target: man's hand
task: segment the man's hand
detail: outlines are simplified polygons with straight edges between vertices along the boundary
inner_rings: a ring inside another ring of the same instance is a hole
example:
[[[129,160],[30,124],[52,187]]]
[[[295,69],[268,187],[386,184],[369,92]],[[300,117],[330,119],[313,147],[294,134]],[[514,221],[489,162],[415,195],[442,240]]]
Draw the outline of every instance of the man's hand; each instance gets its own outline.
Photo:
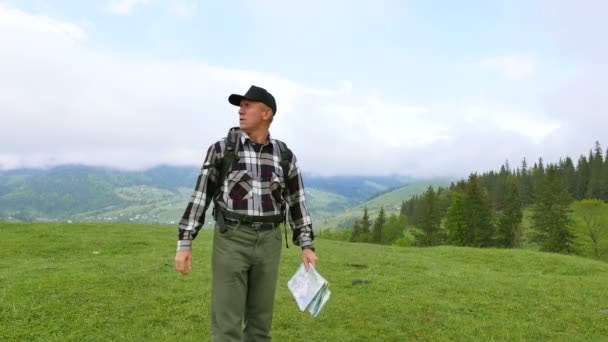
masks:
[[[191,271],[192,267],[192,251],[179,251],[176,253],[175,262],[175,266],[176,270],[180,272],[182,275],[186,275]]]
[[[313,263],[312,264],[316,269],[316,265],[318,260],[316,255],[314,251],[306,248],[302,250],[301,257],[302,260],[306,271],[308,272],[309,268],[309,263]]]

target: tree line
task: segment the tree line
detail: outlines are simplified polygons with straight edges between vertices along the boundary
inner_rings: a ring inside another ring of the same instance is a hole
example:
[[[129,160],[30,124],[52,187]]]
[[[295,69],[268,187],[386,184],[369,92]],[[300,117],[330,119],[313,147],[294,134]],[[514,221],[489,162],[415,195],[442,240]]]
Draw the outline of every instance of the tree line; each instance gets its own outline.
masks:
[[[523,209],[530,207],[530,221],[531,231],[526,234],[527,239],[544,251],[567,253],[575,252],[575,235],[572,229],[571,205],[574,200],[583,216],[582,223],[593,244],[594,254],[598,258],[606,251],[601,249],[601,239],[608,229],[593,216],[593,208],[608,208],[608,150],[604,153],[598,141],[587,155],[581,155],[575,165],[570,156],[548,165],[540,158],[530,167],[525,157],[518,167],[512,169],[507,161],[498,172],[492,171],[480,174],[473,173],[466,179],[453,183],[447,188],[440,187],[436,189],[430,187],[423,193],[402,201],[400,213],[391,215],[387,218],[383,207],[373,221],[369,216],[366,207],[362,217],[356,220],[351,230],[324,234],[327,237],[359,242],[424,246],[449,245],[477,247],[494,247],[513,248],[521,246],[523,234]],[[409,239],[404,236],[408,226]]]

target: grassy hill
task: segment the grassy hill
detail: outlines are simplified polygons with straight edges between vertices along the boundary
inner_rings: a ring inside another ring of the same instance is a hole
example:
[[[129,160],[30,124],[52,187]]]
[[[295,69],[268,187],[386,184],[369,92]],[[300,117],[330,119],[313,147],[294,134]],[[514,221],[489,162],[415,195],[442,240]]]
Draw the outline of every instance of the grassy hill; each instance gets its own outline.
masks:
[[[314,220],[324,220],[334,216],[338,213],[343,212],[358,203],[354,200],[336,193],[320,190],[313,188],[305,188],[306,196],[306,202]]]
[[[316,176],[304,173],[303,175],[304,183],[306,188],[312,188],[324,191],[338,194],[355,202],[359,203],[367,200],[370,196],[397,188],[406,184],[417,182],[418,180],[408,177],[395,175],[395,176],[338,176],[328,177]]]
[[[449,179],[435,179],[431,180],[415,182],[378,195],[365,202],[335,214],[333,217],[315,222],[315,229],[334,231],[344,227],[351,227],[355,220],[363,216],[364,207],[368,207],[368,212],[371,217],[377,216],[379,210],[382,206],[388,214],[399,212],[402,201],[406,200],[414,195],[422,193],[427,190],[428,186],[432,185],[435,190],[439,186],[447,186],[451,183]]]
[[[440,247],[423,249],[356,244],[318,239],[319,270],[331,283],[332,296],[317,319],[299,311],[286,287],[286,282],[299,264],[299,248],[283,249],[272,336],[278,341],[383,341],[494,340],[507,341],[536,340],[591,341],[605,340],[608,333],[607,264],[583,258],[529,251]],[[0,224],[0,341],[69,341],[98,340],[199,341],[209,339],[209,316],[211,231],[203,231],[194,243],[194,271],[184,278],[173,270],[175,227],[120,224]]]

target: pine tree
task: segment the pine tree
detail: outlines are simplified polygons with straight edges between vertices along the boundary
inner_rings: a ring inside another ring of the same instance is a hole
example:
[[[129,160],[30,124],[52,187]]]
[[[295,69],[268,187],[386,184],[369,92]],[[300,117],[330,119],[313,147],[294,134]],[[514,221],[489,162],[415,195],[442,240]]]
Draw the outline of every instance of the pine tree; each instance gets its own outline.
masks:
[[[570,230],[570,211],[568,207],[571,199],[566,190],[566,186],[556,167],[552,164],[548,169],[543,181],[539,187],[532,210],[532,222],[535,232],[532,237],[532,241],[538,243],[542,251],[565,253],[570,253],[574,251],[573,245],[575,236]]]
[[[393,244],[399,239],[403,237],[403,233],[405,229],[407,222],[407,217],[403,215],[399,215],[391,214],[388,219],[382,231],[382,244]]]
[[[383,207],[381,207],[378,215],[374,222],[371,242],[379,244],[382,242],[382,231],[383,227],[386,223],[386,219],[385,212]]]
[[[576,170],[572,160],[570,157],[566,157],[564,161],[560,165],[565,181],[567,185],[567,190],[570,195],[573,196],[575,195],[577,188],[577,183]]]
[[[454,184],[453,182],[450,188],[451,191],[455,191],[464,192],[467,183],[466,180],[462,179],[456,183]]]
[[[602,182],[603,156],[601,148],[597,140],[593,155],[590,157],[589,168],[589,181],[587,190],[585,198],[594,198],[598,199],[602,197],[602,193],[601,184]]]
[[[452,192],[445,189],[441,187],[439,187],[437,193],[438,203],[440,215],[442,217],[445,215],[448,209],[451,204],[451,196]]]
[[[520,190],[520,194],[522,205],[526,206],[527,205],[532,203],[532,193],[531,184],[530,173],[527,166],[527,162],[525,157],[522,162],[519,178]]]
[[[445,236],[440,226],[441,218],[436,194],[430,185],[429,187],[422,197],[419,207],[418,217],[419,221],[417,225],[419,231],[415,232],[414,235],[416,239],[416,244],[420,246],[429,246],[440,245],[444,240]]]
[[[589,181],[589,165],[588,161],[584,155],[581,155],[579,159],[577,164],[576,175],[577,181],[576,190],[574,194],[574,198],[578,200],[584,199],[586,195]]]
[[[519,191],[515,179],[511,178],[508,183],[508,187],[505,199],[505,204],[503,209],[499,216],[497,231],[496,245],[500,247],[512,248],[518,246],[522,231],[522,222],[523,214],[521,208],[521,201]]]
[[[494,198],[494,208],[498,210],[502,209],[504,205],[504,202],[507,189],[507,179],[511,174],[509,166],[508,159],[503,166],[502,165],[499,173],[498,173],[494,189],[494,193],[492,197]]]
[[[421,194],[419,195],[415,195],[412,199],[411,198],[413,211],[412,211],[410,223],[414,226],[419,227],[422,220],[422,211],[423,213],[422,207],[423,195]]]
[[[447,231],[448,237],[448,243],[457,246],[469,246],[473,243],[469,236],[468,228],[466,224],[463,201],[464,195],[459,192],[452,192],[451,200],[451,204],[446,214],[444,225]]]
[[[479,247],[487,247],[493,244],[492,238],[494,234],[494,228],[492,220],[492,207],[487,194],[485,190],[482,186],[479,178],[475,173],[470,175],[464,198],[464,209],[466,224],[469,231],[467,241],[472,241],[472,246]]]
[[[601,188],[600,197],[604,202],[608,202],[608,148],[605,155],[605,158],[602,171],[601,184]]]
[[[498,175],[493,171],[489,171],[491,172],[484,173],[479,176],[479,179],[482,185],[487,191],[489,199],[493,206],[498,205],[497,200],[497,183]]]
[[[369,216],[367,207],[364,207],[364,214],[360,221],[361,228],[361,232],[359,240],[361,242],[370,242],[371,238],[371,222]]]
[[[418,201],[418,195],[414,195],[409,199],[405,201],[405,207],[404,209],[402,205],[402,212],[405,212],[405,214],[408,218],[409,219],[413,220],[415,209],[416,204]]]
[[[352,229],[350,241],[353,242],[360,242],[361,238],[362,229],[361,226],[359,219],[356,219]]]
[[[532,169],[531,174],[531,181],[532,189],[531,193],[533,200],[535,197],[539,187],[542,182],[543,178],[544,178],[545,170],[542,157],[541,159],[540,157],[538,163],[535,163]]]

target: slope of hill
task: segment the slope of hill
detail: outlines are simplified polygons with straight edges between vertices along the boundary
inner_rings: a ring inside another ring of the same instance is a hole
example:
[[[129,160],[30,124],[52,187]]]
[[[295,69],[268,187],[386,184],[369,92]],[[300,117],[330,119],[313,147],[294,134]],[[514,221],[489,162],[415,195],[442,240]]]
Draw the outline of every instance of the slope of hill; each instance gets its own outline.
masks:
[[[332,217],[337,213],[341,212],[357,204],[355,200],[346,197],[337,193],[325,191],[310,187],[306,189],[306,201],[311,214],[315,220],[323,220]]]
[[[276,341],[471,341],[604,341],[608,335],[607,264],[578,257],[519,250],[462,248],[454,247],[410,248],[351,243],[318,239],[317,249],[320,260],[318,271],[329,280],[332,296],[317,318],[299,311],[285,284],[301,262],[298,248],[283,249],[278,283],[272,334]],[[210,270],[211,231],[203,230],[193,245],[195,258],[193,272],[185,278],[174,271],[175,227],[123,224],[0,224],[0,319],[0,341],[56,340],[67,341],[98,340],[194,341],[209,340]]]
[[[400,187],[406,184],[417,182],[416,179],[401,176],[383,177],[339,176],[341,177],[321,177],[305,174],[304,175],[305,186],[323,191],[336,193],[355,202],[361,202],[376,194]]]
[[[403,201],[417,194],[423,193],[431,184],[435,189],[440,186],[447,187],[450,183],[450,179],[436,179],[434,180],[421,181],[406,185],[401,187],[374,197],[368,201],[359,204],[353,207],[336,214],[332,217],[328,219],[319,221],[316,226],[321,230],[327,229],[333,231],[343,228],[352,226],[355,220],[363,216],[364,208],[367,207],[369,215],[374,218],[382,206],[388,214],[398,212]]]

